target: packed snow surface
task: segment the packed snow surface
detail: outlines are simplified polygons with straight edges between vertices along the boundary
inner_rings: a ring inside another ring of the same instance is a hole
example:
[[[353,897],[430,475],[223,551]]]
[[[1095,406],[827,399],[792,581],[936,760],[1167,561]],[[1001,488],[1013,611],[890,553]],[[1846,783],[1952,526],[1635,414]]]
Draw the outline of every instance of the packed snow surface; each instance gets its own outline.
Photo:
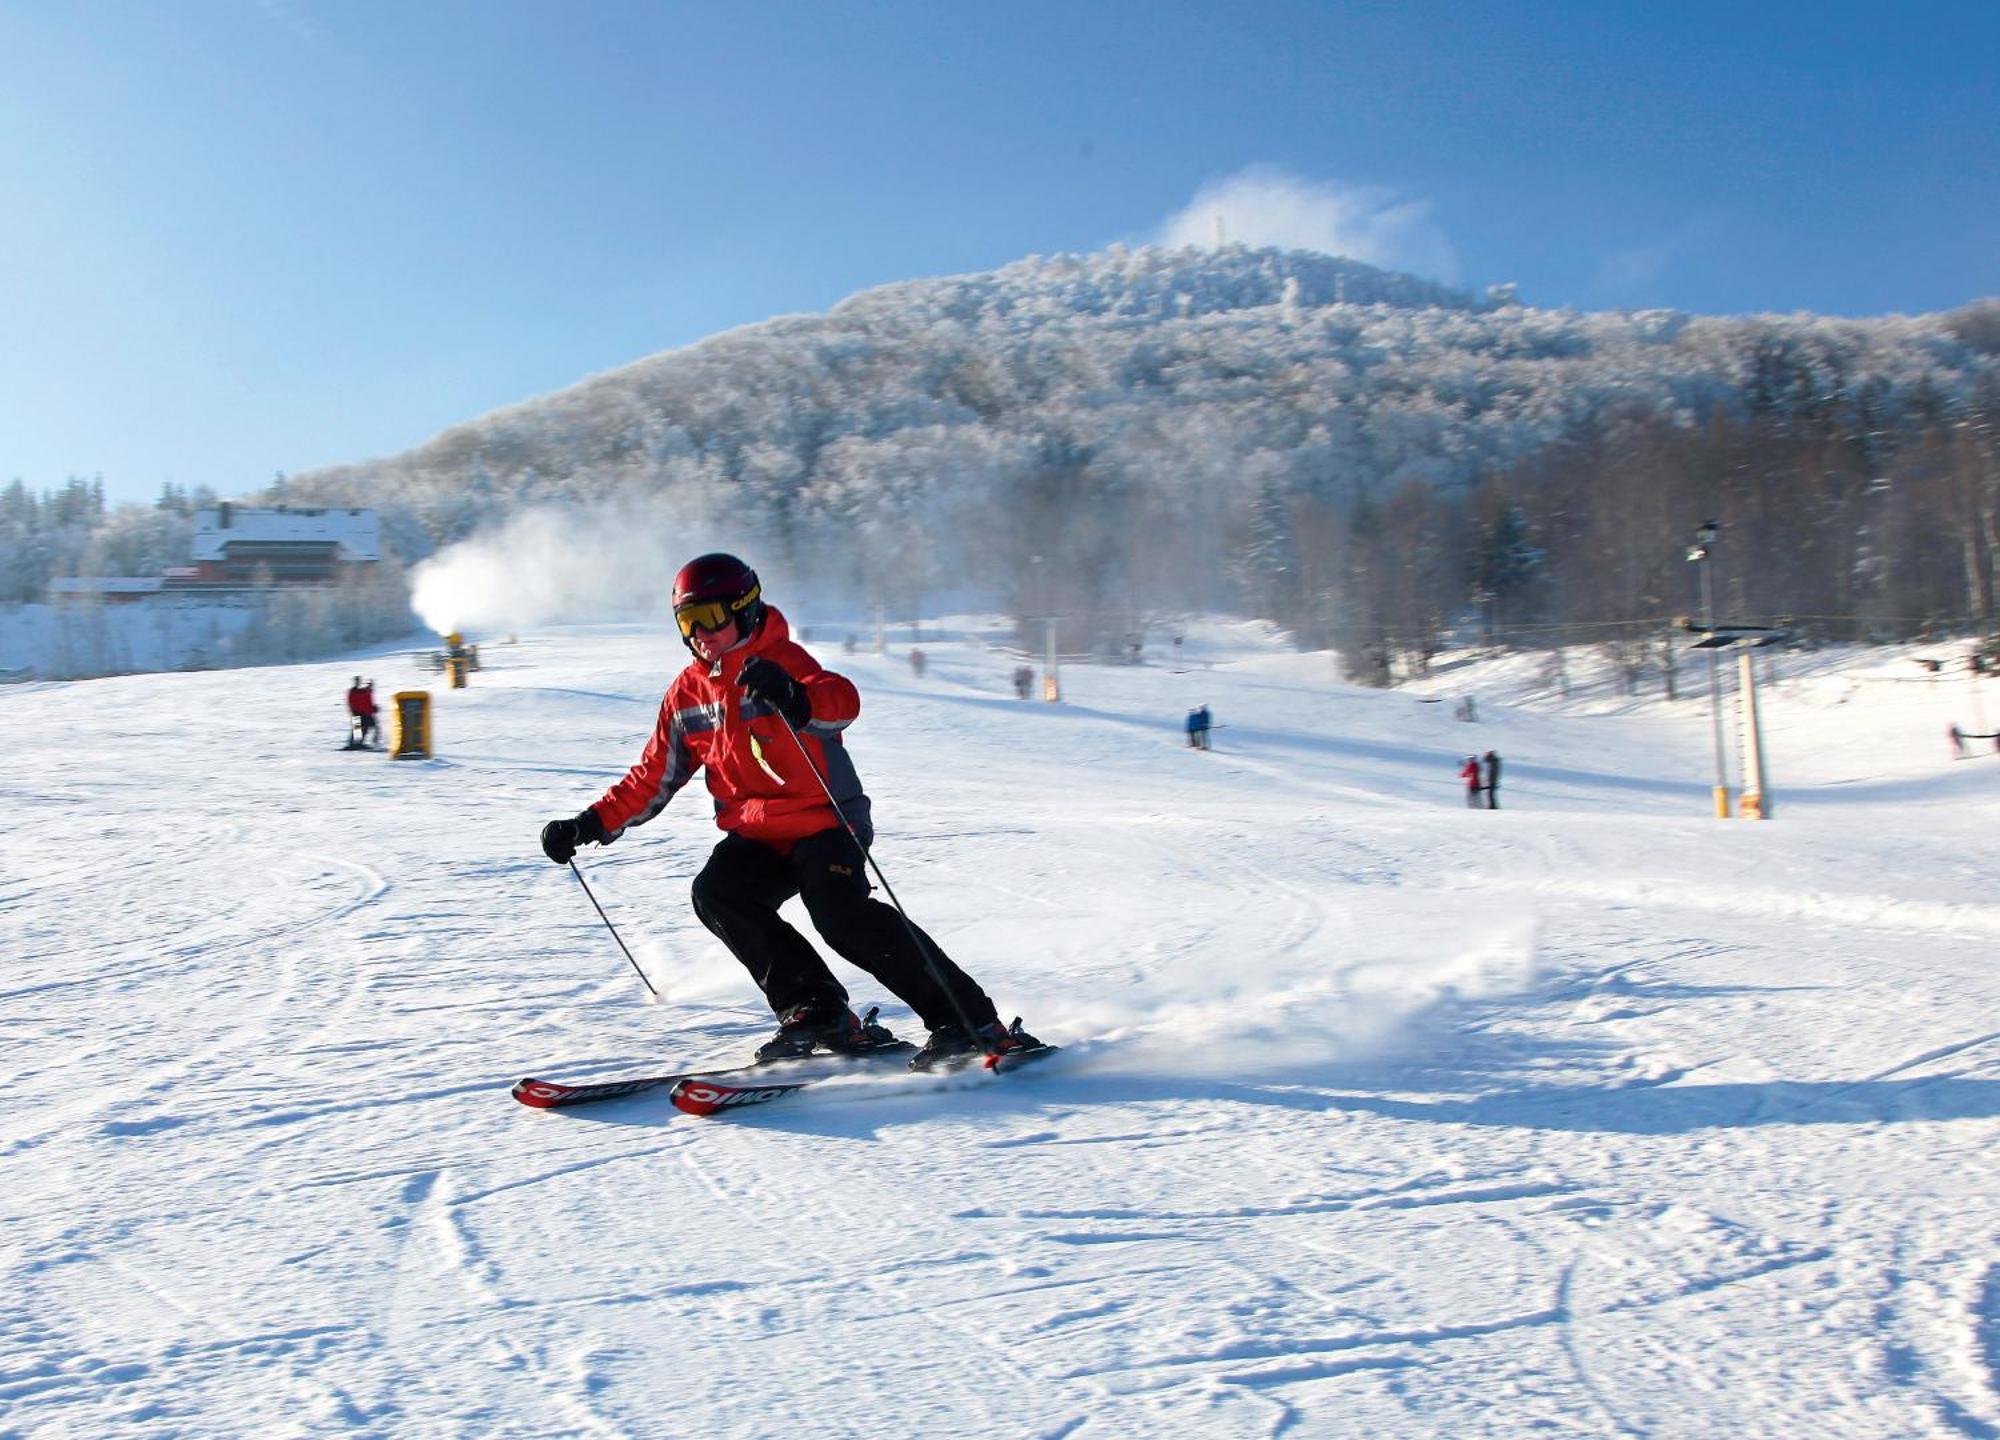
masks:
[[[390,690],[432,683],[399,658],[1,689],[0,838],[0,1435],[29,1437],[388,1436],[1991,1436],[2000,1433],[2000,906],[1993,889],[2000,755],[1950,759],[1946,725],[1985,729],[1967,681],[1926,679],[1909,652],[1777,657],[1764,692],[1774,819],[1716,821],[1705,670],[1679,701],[1625,697],[1578,666],[1564,698],[1540,660],[1462,662],[1401,691],[1360,690],[1254,625],[1191,623],[1178,656],[1157,632],[1141,665],[1064,667],[1061,705],[1016,701],[993,625],[969,618],[926,629],[919,677],[906,631],[847,656],[827,616],[807,643],[863,690],[849,746],[875,801],[879,859],[902,902],[1014,1013],[1066,1053],[1018,1075],[845,1080],[724,1120],[682,1117],[657,1092],[569,1113],[534,1113],[507,1097],[516,1078],[604,1079],[743,1057],[770,1024],[746,976],[691,915],[687,887],[716,837],[699,780],[659,819],[579,863],[664,998],[653,1003],[569,874],[537,851],[542,821],[575,812],[635,760],[681,647],[654,628],[581,628],[486,640],[471,689],[437,695],[435,760],[342,753],[341,693],[357,668]],[[1499,811],[1468,811],[1455,772],[1489,747],[1505,759]],[[1183,745],[1182,715],[1206,702],[1220,727],[1210,754]],[[887,998],[841,965],[861,1004]]]

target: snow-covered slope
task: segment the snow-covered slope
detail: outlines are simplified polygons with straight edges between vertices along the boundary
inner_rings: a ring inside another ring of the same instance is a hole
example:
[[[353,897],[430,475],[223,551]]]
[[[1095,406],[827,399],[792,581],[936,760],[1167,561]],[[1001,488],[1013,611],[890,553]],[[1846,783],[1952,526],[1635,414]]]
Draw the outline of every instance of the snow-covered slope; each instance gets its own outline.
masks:
[[[1985,1435],[2000,1432],[1999,909],[1991,884],[2000,756],[1949,761],[1944,726],[1976,724],[1965,684],[1907,681],[1902,657],[1782,658],[1767,699],[1775,820],[1713,821],[1707,701],[1539,696],[1504,664],[1449,668],[1417,691],[1362,692],[1249,626],[1193,625],[1178,671],[1156,635],[1149,665],[1066,669],[1064,705],[1018,703],[974,621],[921,640],[930,665],[814,645],[865,693],[851,748],[876,802],[880,860],[902,900],[1001,1000],[1071,1052],[1042,1070],[924,1090],[897,1078],[828,1088],[723,1121],[682,1118],[655,1095],[552,1116],[506,1098],[520,1074],[596,1078],[739,1055],[767,1028],[748,981],[691,916],[686,888],[715,838],[699,793],[581,864],[666,999],[653,1005],[570,877],[537,853],[540,822],[576,810],[634,758],[680,646],[653,630],[573,628],[488,647],[473,689],[439,696],[434,762],[339,753],[341,695],[355,662],[0,690],[7,825],[0,835],[0,1436],[520,1436]],[[1465,753],[1492,747],[1507,760],[1499,812],[1467,812],[1454,774]],[[1205,701],[1221,727],[1208,755],[1182,746],[1180,716]]]

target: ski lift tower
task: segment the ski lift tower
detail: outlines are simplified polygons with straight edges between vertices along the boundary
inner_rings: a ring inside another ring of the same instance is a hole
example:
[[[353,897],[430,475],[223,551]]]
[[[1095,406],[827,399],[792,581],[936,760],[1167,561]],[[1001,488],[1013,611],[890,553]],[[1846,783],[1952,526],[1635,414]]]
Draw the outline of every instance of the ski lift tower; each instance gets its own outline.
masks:
[[[1059,703],[1061,698],[1056,644],[1057,624],[1064,617],[1051,613],[1021,617],[1024,623],[1041,622],[1045,628],[1045,665],[1043,683],[1043,699],[1051,703]],[[1048,589],[1048,574],[1045,557],[1039,553],[1029,557],[1033,570],[1035,591],[1039,602],[1047,610],[1050,605]]]
[[[1043,681],[1043,700],[1057,704],[1061,699],[1057,645],[1057,624],[1066,617],[1051,615],[1021,617],[1025,623],[1041,623],[1044,627],[1045,651]]]
[[[1772,808],[1772,797],[1765,783],[1765,759],[1752,653],[1757,649],[1789,640],[1792,632],[1778,627],[1702,624],[1684,618],[1682,628],[1701,635],[1692,648],[1710,650],[1712,663],[1721,650],[1738,645],[1743,783],[1737,813],[1743,819],[1769,819]],[[1718,818],[1727,818],[1727,791],[1718,793]]]
[[[1730,805],[1720,692],[1720,671],[1717,655],[1711,650],[1709,665],[1711,716],[1715,756],[1715,783],[1713,792],[1716,818],[1730,818]],[[1715,520],[1705,520],[1695,534],[1686,554],[1687,562],[1698,565],[1702,600],[1702,626],[1712,633],[1715,626],[1710,568],[1713,546],[1719,534],[1719,526]],[[1689,622],[1683,621],[1687,628],[1694,628]]]

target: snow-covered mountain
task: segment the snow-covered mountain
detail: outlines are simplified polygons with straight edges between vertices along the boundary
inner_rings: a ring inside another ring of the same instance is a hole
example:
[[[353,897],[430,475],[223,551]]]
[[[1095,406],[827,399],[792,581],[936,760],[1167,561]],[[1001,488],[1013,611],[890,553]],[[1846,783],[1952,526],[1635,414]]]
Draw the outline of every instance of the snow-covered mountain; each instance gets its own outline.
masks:
[[[1779,656],[1763,697],[1775,818],[1760,824],[1711,819],[1708,696],[1639,701],[1576,659],[1564,701],[1529,658],[1459,663],[1397,693],[1337,684],[1329,655],[1292,653],[1263,625],[1196,620],[1149,636],[1143,664],[1065,667],[1063,705],[1016,702],[996,622],[963,619],[848,656],[837,641],[866,617],[796,613],[821,658],[857,677],[865,705],[847,740],[876,804],[879,858],[904,904],[1010,1008],[1070,1051],[1041,1070],[954,1090],[882,1078],[714,1122],[679,1116],[654,1095],[571,1115],[531,1113],[507,1098],[518,1076],[607,1077],[740,1055],[768,1028],[747,979],[689,912],[688,881],[717,837],[698,793],[579,864],[665,999],[652,1004],[575,883],[536,849],[541,821],[574,812],[635,757],[680,646],[656,627],[556,630],[486,647],[472,688],[439,694],[433,762],[340,753],[343,687],[358,668],[397,688],[387,659],[0,689],[8,825],[0,829],[0,1433],[28,1440],[288,1436],[1121,1437],[1642,1435],[1881,1439],[2000,1431],[2000,1042],[1990,841],[2000,809],[2000,755],[1950,759],[1945,726],[1993,731],[2000,695],[1910,663],[1938,650]],[[1454,771],[1490,747],[1506,759],[1499,811],[1468,811]],[[1215,752],[1185,749],[1178,723],[1192,704],[1213,707]]]
[[[2000,356],[1990,305],[1944,315],[1866,319],[1553,310],[1473,299],[1427,282],[1316,254],[1235,248],[1038,257],[989,273],[882,286],[819,314],[750,325],[470,421],[403,455],[293,478],[284,496],[382,505],[406,555],[486,529],[527,506],[596,507],[623,533],[715,537],[780,558],[794,575],[911,613],[942,593],[1027,614],[1237,605],[1348,648],[1419,652],[1476,592],[1500,593],[1517,622],[1632,620],[1683,610],[1677,562],[1689,525],[1717,516],[1750,552],[1784,560],[1755,567],[1745,612],[1829,615],[1850,629],[1978,617],[1989,605]],[[1510,555],[1544,560],[1534,595],[1506,595]],[[1981,436],[1970,459],[1950,457],[1961,433]],[[1934,523],[1939,511],[1963,512],[1963,531]],[[1953,486],[1987,495],[1971,513]],[[668,543],[649,571],[678,564]]]
[[[1235,248],[1218,251],[1137,250],[1029,259],[986,274],[899,283],[861,293],[820,316],[785,316],[652,357],[457,426],[405,455],[292,477],[294,491],[405,499],[448,534],[502,499],[589,498],[629,489],[655,492],[703,482],[733,482],[751,508],[825,508],[844,479],[866,476],[873,449],[961,463],[968,448],[1027,462],[1054,436],[1109,465],[1181,471],[1158,482],[1172,489],[1216,478],[1203,459],[1296,451],[1309,472],[1382,487],[1410,474],[1455,481],[1547,441],[1613,399],[1688,418],[1737,401],[1779,361],[1828,381],[1959,392],[1990,371],[1994,355],[1961,315],[1848,320],[1814,316],[1700,317],[1671,312],[1584,312],[1484,303],[1427,281],[1320,254]],[[1190,455],[1177,440],[1206,435],[1211,440]]]
[[[1146,249],[1033,258],[984,274],[905,282],[861,293],[823,315],[782,317],[648,358],[452,428],[407,454],[292,477],[288,494],[375,502],[406,511],[438,541],[456,538],[508,505],[666,494],[700,514],[720,509],[792,529],[904,510],[921,500],[1032,499],[1037,478],[1067,467],[1105,497],[1139,490],[1163,504],[1202,511],[1264,488],[1386,491],[1407,477],[1457,484],[1542,447],[1608,407],[1685,422],[1748,409],[1763,392],[1797,386],[1878,390],[1890,425],[1910,394],[1962,395],[1994,371],[1997,352],[1977,312],[1858,320],[1812,316],[1702,317],[1670,312],[1582,312],[1480,302],[1430,282],[1315,253],[1231,248],[1215,251]]]

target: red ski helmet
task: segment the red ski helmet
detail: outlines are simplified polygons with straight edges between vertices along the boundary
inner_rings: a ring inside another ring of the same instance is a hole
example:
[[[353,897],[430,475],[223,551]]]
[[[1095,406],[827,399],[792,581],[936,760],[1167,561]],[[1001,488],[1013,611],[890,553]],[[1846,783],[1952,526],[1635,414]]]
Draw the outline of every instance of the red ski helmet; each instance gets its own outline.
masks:
[[[733,625],[730,645],[748,639],[762,622],[764,610],[758,576],[747,564],[733,555],[717,552],[700,556],[684,565],[675,578],[672,589],[673,613],[684,642],[691,650],[694,629],[715,632]]]

